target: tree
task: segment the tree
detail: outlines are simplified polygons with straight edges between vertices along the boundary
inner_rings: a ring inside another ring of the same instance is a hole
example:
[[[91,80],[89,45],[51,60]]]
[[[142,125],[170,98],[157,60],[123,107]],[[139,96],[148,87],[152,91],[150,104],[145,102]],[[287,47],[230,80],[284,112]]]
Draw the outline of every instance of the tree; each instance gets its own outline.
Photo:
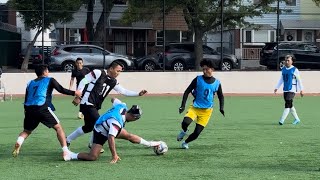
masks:
[[[48,29],[53,23],[57,23],[58,21],[63,22],[70,22],[73,18],[73,14],[79,9],[82,4],[82,0],[55,0],[45,1],[44,7],[45,9],[43,18],[42,13],[42,5],[41,1],[37,0],[9,0],[8,5],[14,9],[19,12],[19,16],[21,16],[24,22],[26,28],[33,29],[37,30],[35,36],[32,41],[28,45],[26,54],[23,62],[21,68],[22,71],[27,71],[28,67],[28,63],[32,48],[37,38],[43,30]],[[44,26],[42,25],[44,22]]]
[[[263,0],[258,4],[245,4],[240,0],[174,0],[165,0],[166,5],[164,11],[168,13],[178,8],[183,10],[184,18],[189,28],[195,35],[195,49],[197,69],[198,71],[200,69],[199,65],[202,58],[203,51],[202,48],[203,41],[202,39],[205,33],[209,31],[220,31],[222,20],[224,25],[223,29],[232,29],[238,27],[243,27],[251,25],[246,21],[246,17],[258,17],[264,14],[277,11],[277,8],[268,5],[277,2],[277,0]],[[129,7],[124,16],[123,17],[123,22],[130,23],[143,20],[150,20],[157,15],[161,14],[163,11],[163,0],[154,0],[150,1],[142,0],[129,0]],[[221,18],[221,9],[223,6],[223,15]]]
[[[320,7],[320,0],[313,0],[316,4],[316,5]]]

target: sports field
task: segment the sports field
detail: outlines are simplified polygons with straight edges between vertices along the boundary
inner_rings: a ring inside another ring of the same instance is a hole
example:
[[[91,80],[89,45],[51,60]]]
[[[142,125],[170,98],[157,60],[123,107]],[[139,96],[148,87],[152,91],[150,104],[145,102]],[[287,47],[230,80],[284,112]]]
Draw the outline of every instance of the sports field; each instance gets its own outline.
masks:
[[[61,157],[61,149],[54,132],[41,125],[36,130],[23,144],[19,157],[15,158],[11,157],[11,151],[19,133],[22,129],[23,117],[23,111],[22,98],[0,103],[0,179],[98,179],[162,179],[248,179],[320,179],[320,120],[319,105],[320,97],[314,96],[296,97],[294,103],[302,123],[292,126],[293,117],[289,114],[288,118],[283,126],[278,126],[278,121],[283,111],[283,101],[281,96],[273,97],[225,97],[225,119],[216,108],[210,122],[198,139],[188,145],[190,149],[186,150],[180,149],[180,142],[176,142],[176,136],[180,130],[180,125],[183,115],[178,114],[178,110],[181,100],[181,96],[159,97],[118,97],[129,105],[138,104],[142,107],[144,113],[141,119],[136,122],[126,124],[126,129],[130,132],[137,134],[148,140],[163,140],[169,145],[169,152],[162,156],[156,156],[151,149],[121,140],[116,141],[118,153],[122,160],[114,165],[109,164],[111,156],[106,143],[105,147],[106,151],[98,161],[92,162],[76,161],[64,162]],[[75,129],[83,124],[82,120],[77,119],[77,108],[71,104],[72,97],[55,97],[53,101],[57,109],[56,113],[60,120],[67,135]],[[75,152],[88,151],[87,145],[90,135],[84,135],[71,143],[70,149]],[[110,98],[106,98],[103,109],[100,114],[110,106]],[[189,96],[189,102],[193,99]],[[191,130],[195,127],[193,123]]]

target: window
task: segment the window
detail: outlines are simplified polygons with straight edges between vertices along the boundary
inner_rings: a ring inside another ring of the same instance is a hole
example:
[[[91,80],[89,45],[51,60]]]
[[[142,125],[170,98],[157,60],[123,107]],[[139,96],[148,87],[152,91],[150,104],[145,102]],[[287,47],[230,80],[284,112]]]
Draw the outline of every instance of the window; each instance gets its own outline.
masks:
[[[166,40],[166,44],[172,43],[187,42],[193,42],[193,36],[191,32],[187,31],[182,31],[184,32],[177,30],[166,30],[165,32]],[[162,46],[163,44],[163,31],[158,30],[156,34],[156,46]]]
[[[296,0],[287,0],[286,3],[287,6],[296,6]]]
[[[156,46],[163,46],[163,31],[157,31],[156,36]]]
[[[72,50],[73,53],[90,53],[90,49],[86,47],[74,47]]]
[[[103,54],[103,51],[97,48],[91,48],[91,53],[98,54]]]
[[[72,44],[79,44],[81,40],[81,36],[79,32],[79,29],[70,29],[69,32],[69,43]]]
[[[267,42],[275,42],[276,40],[276,33],[273,29],[272,31],[269,31],[269,41]]]
[[[249,31],[245,31],[245,41],[246,43],[250,43],[253,42],[252,39],[252,31],[251,30]]]

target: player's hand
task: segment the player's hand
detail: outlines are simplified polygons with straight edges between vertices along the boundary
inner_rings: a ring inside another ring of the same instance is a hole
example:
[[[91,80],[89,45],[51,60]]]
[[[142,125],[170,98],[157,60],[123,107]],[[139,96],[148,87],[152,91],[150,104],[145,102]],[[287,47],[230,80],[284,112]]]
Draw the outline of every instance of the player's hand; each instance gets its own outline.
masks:
[[[181,106],[179,109],[179,114],[181,114],[185,109],[186,108]]]
[[[225,113],[223,109],[220,109],[220,113],[225,117]]]
[[[114,164],[121,160],[119,156],[117,155],[115,155],[110,162],[112,164]]]
[[[81,98],[79,97],[75,97],[73,101],[72,102],[73,105],[78,106],[80,104],[81,100]]]
[[[274,94],[278,93],[277,92],[277,89],[274,89]]]
[[[304,96],[304,92],[302,91],[300,91],[301,98],[302,97]]]
[[[75,96],[81,97],[82,95],[82,91],[78,90],[75,91]]]
[[[147,93],[147,90],[142,90],[139,92],[139,96],[142,96]]]

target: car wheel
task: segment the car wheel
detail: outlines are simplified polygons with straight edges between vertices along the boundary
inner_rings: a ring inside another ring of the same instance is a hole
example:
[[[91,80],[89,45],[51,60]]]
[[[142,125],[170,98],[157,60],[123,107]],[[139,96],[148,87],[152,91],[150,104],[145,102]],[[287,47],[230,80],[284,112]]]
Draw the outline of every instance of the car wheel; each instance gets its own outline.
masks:
[[[143,64],[143,69],[146,71],[154,71],[156,67],[156,64],[155,63],[151,61],[148,61]]]
[[[175,61],[172,65],[173,70],[176,71],[182,71],[186,69],[184,68],[186,68],[184,63],[181,61]]]
[[[74,62],[68,61],[64,63],[63,62],[62,69],[62,70],[66,72],[71,72],[74,68],[75,70],[75,66]]]
[[[283,59],[279,64],[279,68],[282,69],[285,65],[285,63]]]
[[[232,69],[232,65],[230,61],[228,60],[223,60],[223,62],[221,64],[221,70],[224,71],[230,71]]]

